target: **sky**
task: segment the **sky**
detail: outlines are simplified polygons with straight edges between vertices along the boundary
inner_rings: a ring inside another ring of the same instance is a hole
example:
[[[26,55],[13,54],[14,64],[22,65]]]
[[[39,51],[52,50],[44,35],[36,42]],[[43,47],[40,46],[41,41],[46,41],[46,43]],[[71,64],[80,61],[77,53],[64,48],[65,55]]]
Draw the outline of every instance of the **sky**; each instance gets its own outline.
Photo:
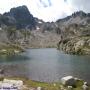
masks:
[[[39,17],[37,18],[42,19],[47,22],[48,21],[56,21],[58,19],[63,18],[67,16],[72,14],[72,13],[76,11],[83,10],[85,12],[90,12],[90,0],[0,0],[0,12],[1,14],[5,12],[8,12],[11,8],[19,6],[26,5],[28,8],[31,14],[33,14],[34,17]]]

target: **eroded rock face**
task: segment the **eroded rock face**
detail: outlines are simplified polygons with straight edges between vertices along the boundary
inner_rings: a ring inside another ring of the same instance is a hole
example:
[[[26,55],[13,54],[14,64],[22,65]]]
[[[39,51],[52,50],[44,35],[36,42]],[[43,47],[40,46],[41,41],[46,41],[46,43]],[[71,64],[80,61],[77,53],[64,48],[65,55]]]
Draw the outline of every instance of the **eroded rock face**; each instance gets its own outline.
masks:
[[[59,44],[59,49],[65,51],[66,53],[75,54],[90,54],[90,44],[89,40],[90,42],[90,37],[89,36],[85,37],[74,37],[66,40],[68,41],[66,43],[65,40],[61,41],[60,46]]]

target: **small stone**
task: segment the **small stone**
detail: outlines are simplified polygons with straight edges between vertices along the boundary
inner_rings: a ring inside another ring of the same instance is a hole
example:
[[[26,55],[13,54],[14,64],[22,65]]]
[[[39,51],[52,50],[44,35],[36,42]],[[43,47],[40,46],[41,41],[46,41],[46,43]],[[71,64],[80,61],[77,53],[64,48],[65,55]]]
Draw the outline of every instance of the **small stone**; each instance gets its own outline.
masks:
[[[4,70],[2,69],[0,69],[0,81],[3,81],[4,79]]]
[[[84,85],[82,86],[83,90],[89,90],[89,87],[86,85]]]
[[[64,87],[62,86],[59,87],[61,88],[59,89],[64,90]]]
[[[88,83],[86,82],[84,82],[84,85],[88,85]]]
[[[42,90],[42,88],[41,87],[37,87],[37,90]]]
[[[76,78],[75,78],[76,81],[80,79]]]
[[[74,88],[72,86],[68,86],[68,90],[72,90]]]
[[[2,69],[0,69],[0,74],[4,74],[4,70]]]
[[[56,86],[55,82],[53,85]]]

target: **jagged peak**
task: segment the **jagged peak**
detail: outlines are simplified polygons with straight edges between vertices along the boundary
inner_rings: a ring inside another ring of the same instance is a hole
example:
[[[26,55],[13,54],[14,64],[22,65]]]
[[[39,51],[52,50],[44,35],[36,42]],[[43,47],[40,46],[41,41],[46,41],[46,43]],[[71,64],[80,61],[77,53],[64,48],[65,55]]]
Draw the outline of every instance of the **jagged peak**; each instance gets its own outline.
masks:
[[[78,16],[83,16],[84,17],[88,15],[83,11],[78,11],[76,12],[75,12],[71,15],[75,17]]]
[[[90,13],[86,13],[83,11],[78,11],[73,13],[72,14],[72,15],[66,17],[61,19],[58,19],[56,22],[68,21],[69,19],[73,17],[74,18],[79,17],[77,16],[82,17],[89,17],[90,15]]]

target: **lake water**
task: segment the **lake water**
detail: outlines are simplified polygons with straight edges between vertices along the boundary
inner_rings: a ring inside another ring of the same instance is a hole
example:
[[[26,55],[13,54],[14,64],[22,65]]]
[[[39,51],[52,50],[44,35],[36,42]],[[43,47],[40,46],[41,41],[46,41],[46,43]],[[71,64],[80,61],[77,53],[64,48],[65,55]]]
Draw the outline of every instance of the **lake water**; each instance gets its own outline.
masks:
[[[60,79],[61,78],[65,76],[71,75],[76,77],[79,78],[83,79],[90,82],[90,56],[84,56],[72,55],[64,54],[63,52],[59,51],[54,48],[48,48],[46,49],[29,49],[25,52],[19,55],[15,56],[4,57],[0,57],[0,68],[4,68],[5,72],[5,75],[8,76],[14,76],[25,77],[29,78],[33,80],[48,82],[59,81]]]

